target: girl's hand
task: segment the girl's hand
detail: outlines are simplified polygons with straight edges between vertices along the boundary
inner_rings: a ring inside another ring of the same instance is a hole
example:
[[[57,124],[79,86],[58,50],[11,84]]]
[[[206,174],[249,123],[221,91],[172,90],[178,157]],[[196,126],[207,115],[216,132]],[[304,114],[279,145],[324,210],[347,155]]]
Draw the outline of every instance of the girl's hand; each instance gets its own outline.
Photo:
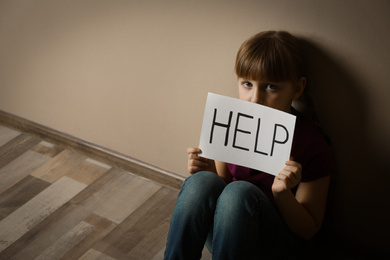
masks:
[[[208,171],[212,172],[217,173],[215,163],[215,161],[213,160],[208,159],[200,157],[199,154],[202,151],[198,148],[192,148],[192,147],[187,149],[188,157],[188,170],[190,174],[194,174],[200,171]]]
[[[282,171],[275,178],[272,187],[272,191],[274,195],[279,194],[292,189],[300,183],[301,179],[302,165],[297,162],[293,161],[293,158],[290,158],[290,160],[286,162],[286,165]]]

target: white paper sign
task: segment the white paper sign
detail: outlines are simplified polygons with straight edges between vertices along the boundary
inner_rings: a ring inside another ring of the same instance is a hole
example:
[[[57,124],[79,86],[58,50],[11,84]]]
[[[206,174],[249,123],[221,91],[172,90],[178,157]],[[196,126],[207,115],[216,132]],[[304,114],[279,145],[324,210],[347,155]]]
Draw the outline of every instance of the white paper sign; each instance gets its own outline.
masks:
[[[296,117],[288,113],[257,104],[225,96],[209,93],[207,99],[204,116],[199,147],[202,151],[200,156],[211,159],[247,167],[265,172],[276,176],[285,167],[285,161],[289,160],[294,132]]]

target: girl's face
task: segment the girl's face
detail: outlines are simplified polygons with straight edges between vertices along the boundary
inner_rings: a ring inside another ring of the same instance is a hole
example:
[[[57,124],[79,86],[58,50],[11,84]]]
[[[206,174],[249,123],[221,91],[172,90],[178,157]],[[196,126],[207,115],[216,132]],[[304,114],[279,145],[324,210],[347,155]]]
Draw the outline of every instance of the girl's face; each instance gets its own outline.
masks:
[[[297,82],[286,81],[278,82],[271,82],[260,80],[250,80],[243,78],[238,78],[238,82],[239,96],[240,99],[267,106],[276,109],[289,113],[291,112],[291,107],[292,101],[298,99],[302,93],[305,87],[306,83],[306,79],[302,78]]]

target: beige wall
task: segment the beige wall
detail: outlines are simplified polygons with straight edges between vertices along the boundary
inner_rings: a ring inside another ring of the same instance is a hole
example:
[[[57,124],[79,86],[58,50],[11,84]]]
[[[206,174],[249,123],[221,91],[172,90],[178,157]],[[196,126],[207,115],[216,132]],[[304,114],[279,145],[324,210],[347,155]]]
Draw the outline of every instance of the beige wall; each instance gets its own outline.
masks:
[[[375,247],[384,248],[388,245],[389,213],[384,213],[389,206],[390,115],[389,86],[390,50],[389,19],[390,1],[335,1],[304,0],[298,1],[173,1],[14,1],[0,1],[0,109],[123,153],[167,170],[186,176],[186,148],[198,144],[205,100],[207,91],[236,97],[236,84],[233,69],[235,54],[241,42],[258,31],[272,29],[286,29],[306,40],[314,96],[320,116],[333,142],[338,170],[334,176],[331,196],[330,229],[353,242],[368,244]]]

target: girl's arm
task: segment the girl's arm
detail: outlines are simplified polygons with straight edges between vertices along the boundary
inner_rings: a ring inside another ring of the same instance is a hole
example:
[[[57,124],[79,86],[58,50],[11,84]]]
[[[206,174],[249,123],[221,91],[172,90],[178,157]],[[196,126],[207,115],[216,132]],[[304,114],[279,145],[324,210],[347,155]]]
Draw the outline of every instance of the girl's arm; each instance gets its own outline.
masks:
[[[275,179],[272,188],[276,204],[285,222],[292,231],[299,236],[305,239],[310,239],[313,235],[317,233],[321,226],[323,221],[330,179],[329,176],[309,182],[300,182],[301,176],[301,168],[300,164],[293,161],[288,161],[285,168],[283,170]],[[299,185],[295,197],[291,191],[291,188],[296,187],[294,186]]]
[[[217,173],[227,184],[231,182],[232,180],[232,176],[228,168],[226,163],[218,161],[215,161],[217,172]]]

